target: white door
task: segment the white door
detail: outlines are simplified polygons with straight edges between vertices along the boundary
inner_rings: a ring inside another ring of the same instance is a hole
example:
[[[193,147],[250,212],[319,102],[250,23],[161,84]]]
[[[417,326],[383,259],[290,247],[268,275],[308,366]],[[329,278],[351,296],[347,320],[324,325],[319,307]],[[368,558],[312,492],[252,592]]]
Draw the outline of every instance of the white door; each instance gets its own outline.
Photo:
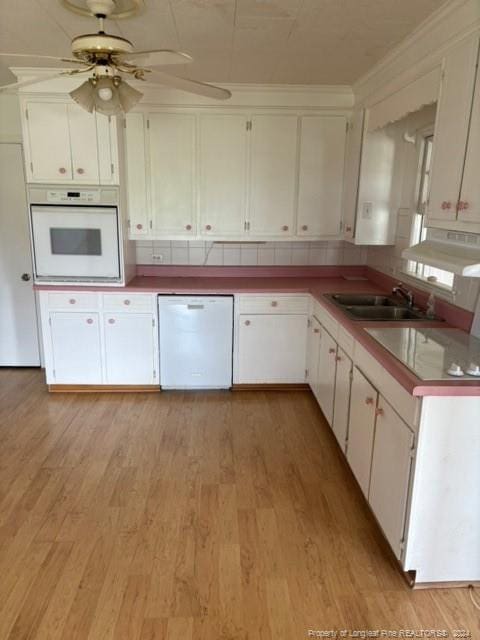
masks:
[[[340,234],[340,226],[342,211],[342,197],[346,128],[346,118],[338,116],[306,116],[301,118],[300,156],[298,196],[297,234],[301,236],[336,236]]]
[[[102,185],[119,184],[118,163],[117,129],[117,119],[113,116],[109,117],[96,112],[95,116],[97,136],[98,160],[99,183]]]
[[[303,315],[241,315],[239,319],[238,336],[238,383],[305,383],[307,329],[307,318]]]
[[[118,313],[104,312],[105,359],[106,384],[135,385],[150,385],[158,383],[154,330],[154,316],[150,313]]]
[[[337,363],[336,370],[333,422],[332,428],[339,444],[343,452],[345,452],[347,439],[350,402],[352,362],[342,349],[338,348],[336,359]]]
[[[378,405],[371,473],[369,496],[369,502],[376,517],[397,557],[401,557],[405,518],[411,467],[414,436],[412,432],[384,399],[380,396]]]
[[[32,286],[32,265],[28,221],[28,208],[26,198],[22,148],[20,144],[6,144],[0,144],[0,316],[0,366],[39,366],[40,362],[35,298]]]
[[[27,131],[26,149],[27,173],[29,180],[40,182],[50,182],[54,183],[72,181],[72,168],[70,138],[67,103],[45,102],[28,102],[25,106],[26,110],[25,115],[26,119],[25,124]]]
[[[52,347],[53,373],[54,384],[102,384],[102,368],[100,318],[99,313],[65,312],[52,312],[49,317]]]
[[[128,212],[130,235],[141,236],[149,233],[149,214],[147,196],[147,174],[144,115],[140,113],[127,113],[126,118],[126,131],[125,135]]]
[[[168,113],[156,113],[148,116],[149,122],[150,189],[153,224],[155,233],[188,236],[196,233],[194,179],[195,181],[195,116],[191,115]]]
[[[458,208],[458,219],[465,222],[471,222],[480,223],[480,181],[479,176],[480,154],[480,64],[477,70],[476,86],[472,111],[468,141],[467,151],[465,162],[462,185],[460,200]]]
[[[357,212],[357,206],[360,171],[360,164],[364,126],[364,119],[365,113],[363,109],[358,109],[353,112],[349,127],[347,138],[346,147],[345,172],[343,194],[344,226],[344,235],[346,239],[353,240],[355,233],[355,224]]]
[[[99,184],[99,166],[96,117],[94,113],[91,114],[75,104],[68,104],[68,114],[72,160],[73,179],[76,183]]]
[[[351,468],[364,494],[368,499],[372,452],[375,427],[375,417],[378,394],[376,390],[356,367],[354,367],[351,394],[347,454],[347,458]]]
[[[199,168],[200,232],[207,235],[238,236],[245,232],[246,206],[247,133],[246,129],[247,121],[246,117],[241,115],[201,115],[199,121]]]
[[[250,161],[250,178],[249,221],[251,234],[258,236],[275,236],[289,238],[294,232],[297,168],[298,116],[290,115],[257,115],[252,118]]]
[[[325,329],[321,326],[320,341],[320,352],[318,372],[318,400],[323,413],[330,427],[333,422],[333,414],[335,387],[336,357],[337,349],[337,345],[335,341]]]
[[[308,381],[311,389],[318,402],[318,380],[320,351],[320,339],[321,325],[315,317],[311,318],[308,336],[307,365],[308,377]]]
[[[436,118],[432,161],[430,194],[427,213],[428,219],[448,221],[456,220],[456,207],[459,196],[465,155],[475,76],[475,68],[478,50],[478,35],[463,42],[447,54]]]

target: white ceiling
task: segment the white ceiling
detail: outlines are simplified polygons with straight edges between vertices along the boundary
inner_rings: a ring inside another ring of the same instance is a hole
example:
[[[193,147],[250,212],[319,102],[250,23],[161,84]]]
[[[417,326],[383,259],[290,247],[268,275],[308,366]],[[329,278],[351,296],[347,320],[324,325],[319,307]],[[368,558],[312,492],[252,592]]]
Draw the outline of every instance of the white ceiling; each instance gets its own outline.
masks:
[[[146,8],[144,13],[134,18],[107,24],[107,30],[132,40],[137,49],[174,48],[189,52],[196,61],[187,67],[171,69],[174,73],[198,80],[228,82],[306,84],[350,84],[364,73],[390,49],[444,2],[444,0],[145,0]],[[2,51],[63,56],[69,55],[71,37],[96,30],[95,20],[70,13],[55,0],[1,0],[0,41]],[[0,72],[0,84],[12,78],[7,66],[47,66],[33,57],[26,59],[4,59]]]

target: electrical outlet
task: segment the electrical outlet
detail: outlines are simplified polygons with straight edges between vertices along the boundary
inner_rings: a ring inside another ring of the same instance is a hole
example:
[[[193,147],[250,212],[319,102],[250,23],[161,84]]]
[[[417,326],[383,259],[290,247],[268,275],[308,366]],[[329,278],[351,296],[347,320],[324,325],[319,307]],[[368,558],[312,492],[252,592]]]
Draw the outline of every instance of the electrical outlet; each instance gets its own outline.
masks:
[[[153,261],[157,263],[162,263],[164,260],[164,255],[162,254],[153,254],[152,257]]]

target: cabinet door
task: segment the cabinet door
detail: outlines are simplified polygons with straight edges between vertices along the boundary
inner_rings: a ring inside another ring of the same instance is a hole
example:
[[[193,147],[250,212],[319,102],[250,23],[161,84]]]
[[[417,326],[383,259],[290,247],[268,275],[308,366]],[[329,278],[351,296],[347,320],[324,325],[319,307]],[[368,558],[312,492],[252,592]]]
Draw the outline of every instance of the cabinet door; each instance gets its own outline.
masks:
[[[480,64],[477,69],[477,76],[475,86],[475,92],[472,110],[469,133],[467,151],[465,162],[460,201],[458,207],[458,219],[464,222],[471,222],[480,223],[480,181],[479,177],[480,155]]]
[[[96,117],[94,113],[89,113],[75,104],[68,104],[68,112],[72,160],[73,177],[74,181],[80,183],[99,184],[99,166]]]
[[[307,361],[308,381],[311,389],[318,402],[318,380],[320,353],[320,339],[321,325],[315,317],[312,317],[310,324],[308,335],[308,346]]]
[[[194,185],[195,151],[195,115],[164,113],[149,114],[149,143],[151,204],[154,231],[160,235],[165,234],[190,236],[196,234],[196,217]]]
[[[352,360],[346,355],[344,351],[338,348],[336,359],[337,363],[336,369],[335,392],[333,418],[333,431],[341,448],[345,453],[347,437],[350,403]]]
[[[149,313],[105,313],[104,321],[105,341],[105,367],[107,384],[142,385],[150,385],[156,382],[156,371],[158,367],[155,360],[154,319],[153,315]]]
[[[53,367],[54,371],[52,378],[56,384],[102,384],[102,374],[100,326],[98,313],[64,312],[52,312],[49,317],[52,345]]]
[[[258,236],[276,236],[289,238],[294,231],[296,188],[298,124],[297,116],[289,115],[260,115],[252,117],[250,171],[249,221],[251,234]]]
[[[397,557],[401,556],[411,465],[411,458],[414,436],[412,432],[384,399],[380,396],[378,406],[370,481],[369,502],[376,517]]]
[[[26,148],[27,174],[32,181],[60,183],[72,180],[72,168],[70,139],[67,104],[52,102],[29,102],[25,104]]]
[[[303,315],[241,315],[239,319],[238,338],[238,383],[305,383],[307,331],[307,317]]]
[[[149,218],[147,196],[147,172],[145,138],[145,122],[143,113],[128,113],[126,117],[126,138],[125,136],[128,212],[130,236],[140,237],[149,233]]]
[[[360,169],[360,162],[363,137],[365,112],[362,108],[353,112],[351,120],[349,124],[346,146],[345,172],[343,198],[344,220],[344,238],[351,240],[354,238],[358,196]]]
[[[375,427],[375,416],[378,394],[376,390],[356,367],[354,367],[351,394],[347,452],[347,458],[351,468],[364,494],[368,499],[372,452]]]
[[[323,413],[329,425],[332,425],[335,388],[336,357],[337,349],[337,345],[335,341],[326,330],[322,326],[320,336],[320,353],[318,371],[318,400]]]
[[[119,184],[118,163],[117,128],[117,119],[113,116],[109,117],[96,112],[96,123],[97,135],[99,183],[103,185]]]
[[[340,234],[340,224],[342,212],[342,192],[345,150],[346,118],[333,116],[305,116],[301,121],[298,209],[297,220],[297,236],[336,236]]]
[[[246,167],[247,157],[246,132],[247,118],[241,115],[201,115],[199,121],[199,135],[200,233],[206,235],[229,236],[238,236],[244,234],[246,217]]]
[[[474,87],[475,71],[478,49],[478,35],[465,41],[447,54],[436,119],[432,161],[430,194],[427,214],[428,220],[452,221],[456,219],[456,205],[459,198],[462,174],[467,142],[468,128]]]

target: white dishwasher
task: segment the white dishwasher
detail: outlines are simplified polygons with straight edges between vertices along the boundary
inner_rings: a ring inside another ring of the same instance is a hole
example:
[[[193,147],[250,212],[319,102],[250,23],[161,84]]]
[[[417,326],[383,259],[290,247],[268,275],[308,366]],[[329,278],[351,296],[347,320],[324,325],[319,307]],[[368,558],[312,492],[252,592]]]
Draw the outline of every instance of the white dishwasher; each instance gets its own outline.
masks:
[[[230,388],[232,383],[233,335],[233,296],[202,296],[160,295],[158,299],[159,316],[160,383],[163,389],[221,389]]]

